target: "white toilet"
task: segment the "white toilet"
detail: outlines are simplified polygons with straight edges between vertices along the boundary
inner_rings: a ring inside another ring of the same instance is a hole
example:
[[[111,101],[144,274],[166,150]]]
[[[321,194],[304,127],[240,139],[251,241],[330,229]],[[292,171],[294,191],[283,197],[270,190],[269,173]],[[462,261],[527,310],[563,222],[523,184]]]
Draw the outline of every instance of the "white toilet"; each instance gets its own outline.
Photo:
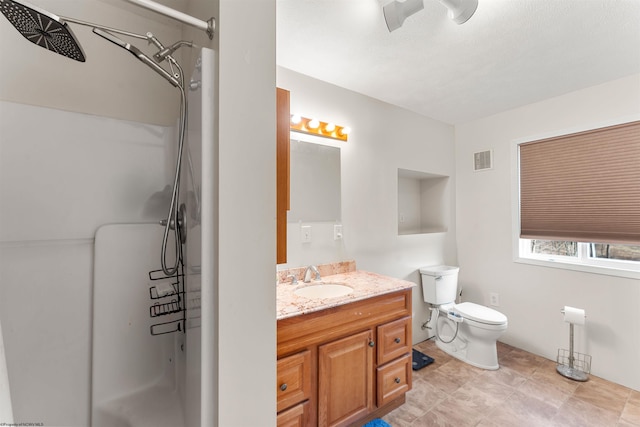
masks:
[[[448,354],[474,366],[485,369],[494,370],[499,368],[496,345],[497,340],[507,328],[507,318],[504,314],[484,306],[468,302],[454,304],[458,291],[458,267],[440,265],[424,267],[420,269],[424,299],[436,314],[436,319],[430,324],[435,325],[436,345]]]

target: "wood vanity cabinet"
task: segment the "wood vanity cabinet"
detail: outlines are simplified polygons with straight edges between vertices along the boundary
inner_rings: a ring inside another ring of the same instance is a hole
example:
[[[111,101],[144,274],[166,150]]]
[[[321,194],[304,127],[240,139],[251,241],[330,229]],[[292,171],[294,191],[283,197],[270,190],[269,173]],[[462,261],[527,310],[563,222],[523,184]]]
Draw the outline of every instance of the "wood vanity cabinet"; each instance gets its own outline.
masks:
[[[315,427],[358,426],[389,412],[405,402],[405,393],[411,389],[411,288],[307,314],[284,319],[278,321],[278,426],[310,426]]]

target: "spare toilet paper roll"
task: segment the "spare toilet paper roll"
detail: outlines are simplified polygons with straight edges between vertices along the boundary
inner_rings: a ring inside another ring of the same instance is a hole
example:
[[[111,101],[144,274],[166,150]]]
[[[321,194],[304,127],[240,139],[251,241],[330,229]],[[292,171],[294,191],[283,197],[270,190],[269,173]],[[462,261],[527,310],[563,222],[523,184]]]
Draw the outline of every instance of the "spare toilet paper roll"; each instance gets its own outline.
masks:
[[[573,324],[584,325],[585,321],[585,311],[582,309],[566,306],[564,308],[564,321]]]

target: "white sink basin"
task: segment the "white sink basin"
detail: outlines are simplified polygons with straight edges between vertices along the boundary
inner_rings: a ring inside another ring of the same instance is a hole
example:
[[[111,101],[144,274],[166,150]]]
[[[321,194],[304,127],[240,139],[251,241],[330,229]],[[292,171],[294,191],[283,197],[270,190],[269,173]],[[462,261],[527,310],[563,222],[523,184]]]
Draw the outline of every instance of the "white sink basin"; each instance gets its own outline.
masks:
[[[332,298],[344,296],[353,293],[353,288],[339,283],[328,283],[322,282],[308,285],[304,285],[294,291],[295,295],[296,295],[311,299],[318,298]]]

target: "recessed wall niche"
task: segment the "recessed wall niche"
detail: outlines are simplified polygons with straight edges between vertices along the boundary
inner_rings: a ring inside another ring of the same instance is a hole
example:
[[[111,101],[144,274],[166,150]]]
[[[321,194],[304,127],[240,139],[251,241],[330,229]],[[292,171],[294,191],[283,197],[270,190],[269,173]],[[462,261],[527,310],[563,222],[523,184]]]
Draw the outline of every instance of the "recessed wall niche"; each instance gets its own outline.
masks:
[[[448,220],[450,216],[450,201],[449,176],[440,175],[402,169],[398,169],[398,235],[447,232],[448,228]]]

